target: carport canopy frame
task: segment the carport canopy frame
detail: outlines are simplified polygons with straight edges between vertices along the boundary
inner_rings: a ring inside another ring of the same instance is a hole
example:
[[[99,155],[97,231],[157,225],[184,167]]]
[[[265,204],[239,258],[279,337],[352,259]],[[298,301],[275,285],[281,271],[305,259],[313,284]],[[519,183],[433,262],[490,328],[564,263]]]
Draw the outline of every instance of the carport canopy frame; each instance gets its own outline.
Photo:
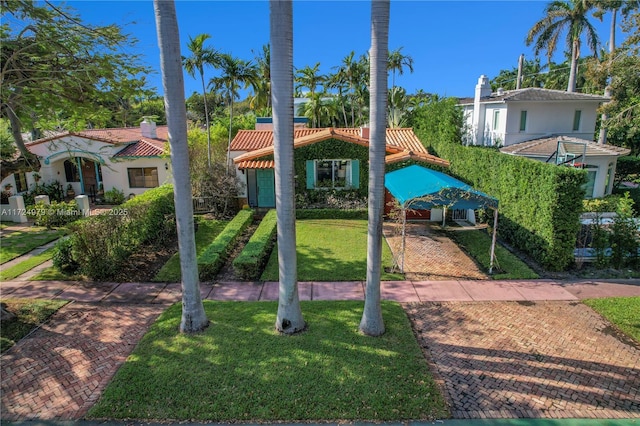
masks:
[[[476,189],[465,183],[446,174],[417,165],[413,165],[385,174],[385,187],[399,203],[402,211],[402,254],[404,257],[405,230],[406,224],[406,208],[425,209],[436,207],[459,209],[474,209],[487,208],[495,211],[491,249],[489,274],[492,274],[494,265],[497,224],[498,218],[498,200]],[[404,264],[400,267],[404,271]]]

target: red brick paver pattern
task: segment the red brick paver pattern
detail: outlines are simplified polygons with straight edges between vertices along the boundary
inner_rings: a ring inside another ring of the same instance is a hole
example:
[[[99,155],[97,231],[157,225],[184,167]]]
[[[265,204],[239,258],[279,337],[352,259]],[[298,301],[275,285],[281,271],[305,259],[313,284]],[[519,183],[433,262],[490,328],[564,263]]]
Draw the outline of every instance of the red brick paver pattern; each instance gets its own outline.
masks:
[[[489,277],[481,271],[473,260],[465,253],[448,237],[440,231],[436,230],[432,224],[420,223],[408,223],[406,226],[405,237],[404,272],[407,280],[441,280],[462,279],[481,280]],[[401,263],[402,244],[401,225],[393,223],[384,223],[384,236],[397,262]]]
[[[407,311],[414,325],[416,335],[444,390],[454,418],[640,418],[640,346],[614,330],[609,322],[580,302],[481,302],[408,304]]]
[[[96,401],[118,368],[126,359],[149,326],[166,307],[161,305],[148,305],[144,306],[72,303],[62,308],[48,322],[29,337],[23,340],[1,356],[1,374],[2,406],[0,416],[4,421],[32,419],[80,419]]]

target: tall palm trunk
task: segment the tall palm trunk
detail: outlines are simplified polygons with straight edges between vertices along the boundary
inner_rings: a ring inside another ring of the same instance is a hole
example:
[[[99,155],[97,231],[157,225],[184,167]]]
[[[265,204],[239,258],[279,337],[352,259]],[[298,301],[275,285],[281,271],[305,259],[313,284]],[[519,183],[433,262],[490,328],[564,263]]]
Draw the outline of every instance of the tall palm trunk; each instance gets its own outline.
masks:
[[[570,69],[570,74],[568,83],[567,92],[575,92],[576,87],[577,73],[577,69],[579,54],[580,54],[579,49],[579,40],[574,39],[572,46],[571,64]]]
[[[233,95],[231,95],[229,101],[229,118],[230,122],[229,123],[228,136],[227,159],[227,170],[229,174],[231,174],[233,169],[232,166],[230,156],[230,149],[232,138],[232,131],[233,109]]]
[[[371,83],[370,111],[369,172],[368,221],[367,266],[367,277],[364,310],[360,325],[360,331],[366,335],[377,336],[382,335],[385,331],[380,305],[381,293],[382,234],[383,220],[386,131],[387,89],[388,35],[389,27],[390,5],[389,0],[372,0],[371,15],[370,79]]]
[[[274,144],[275,182],[279,276],[279,300],[275,329],[283,333],[292,334],[305,328],[298,296],[294,188],[294,142],[293,67],[293,21],[292,2],[288,0],[270,0],[270,26],[272,57],[271,66]]]
[[[174,194],[182,279],[182,317],[180,327],[181,332],[196,332],[205,328],[209,322],[205,313],[200,293],[196,254],[192,201],[190,188],[189,163],[187,139],[187,121],[178,27],[174,1],[154,0],[154,7],[159,45],[165,105],[171,151],[171,160],[174,179]]]
[[[604,97],[611,97],[612,93],[611,82],[611,63],[613,59],[613,55],[615,48],[615,34],[617,15],[617,9],[612,9],[612,17],[610,29],[609,54],[607,69],[608,67],[607,84],[604,93]],[[608,130],[607,127],[608,114],[604,111],[601,115],[600,128],[598,142],[600,144],[606,144]]]
[[[205,121],[207,133],[207,144],[208,166],[211,167],[211,148],[210,127],[208,107],[206,88],[204,77],[204,73],[200,73],[203,90],[203,97],[205,113]]]

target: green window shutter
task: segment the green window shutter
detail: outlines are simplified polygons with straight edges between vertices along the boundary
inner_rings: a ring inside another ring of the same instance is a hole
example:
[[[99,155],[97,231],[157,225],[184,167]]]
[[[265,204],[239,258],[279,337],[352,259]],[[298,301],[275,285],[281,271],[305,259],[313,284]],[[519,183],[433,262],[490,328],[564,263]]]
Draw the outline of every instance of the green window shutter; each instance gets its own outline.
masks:
[[[315,187],[315,180],[314,161],[312,160],[306,160],[306,188],[309,189],[314,189]]]
[[[359,160],[351,160],[351,187],[355,189],[359,188],[360,173],[359,166]]]

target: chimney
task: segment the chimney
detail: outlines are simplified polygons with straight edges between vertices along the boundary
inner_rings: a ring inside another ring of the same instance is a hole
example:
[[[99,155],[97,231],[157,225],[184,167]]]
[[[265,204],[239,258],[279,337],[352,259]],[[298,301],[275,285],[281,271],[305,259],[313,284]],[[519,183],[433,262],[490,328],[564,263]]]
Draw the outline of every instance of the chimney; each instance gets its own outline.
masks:
[[[360,127],[360,137],[364,139],[368,139],[370,138],[369,133],[370,135],[370,128],[368,127]]]
[[[473,113],[472,131],[474,132],[474,136],[473,141],[474,145],[483,145],[484,140],[485,114],[485,106],[481,103],[481,99],[491,96],[491,87],[489,83],[489,79],[484,75],[481,75],[475,88],[474,106]]]
[[[143,117],[143,120],[140,125],[141,133],[143,137],[148,138],[157,138],[156,125],[156,123],[149,117]]]

